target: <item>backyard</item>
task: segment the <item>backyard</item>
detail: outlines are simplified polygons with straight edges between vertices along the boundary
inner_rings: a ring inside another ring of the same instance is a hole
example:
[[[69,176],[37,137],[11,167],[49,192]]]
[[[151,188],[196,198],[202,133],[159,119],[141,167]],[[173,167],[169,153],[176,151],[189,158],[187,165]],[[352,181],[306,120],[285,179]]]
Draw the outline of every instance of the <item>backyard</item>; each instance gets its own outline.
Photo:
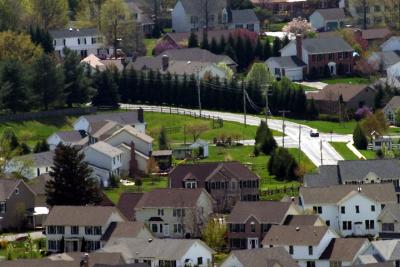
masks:
[[[320,82],[326,83],[329,84],[336,84],[340,83],[353,84],[369,84],[372,82],[371,79],[360,77],[354,76],[356,77],[338,77],[326,79],[322,79]]]

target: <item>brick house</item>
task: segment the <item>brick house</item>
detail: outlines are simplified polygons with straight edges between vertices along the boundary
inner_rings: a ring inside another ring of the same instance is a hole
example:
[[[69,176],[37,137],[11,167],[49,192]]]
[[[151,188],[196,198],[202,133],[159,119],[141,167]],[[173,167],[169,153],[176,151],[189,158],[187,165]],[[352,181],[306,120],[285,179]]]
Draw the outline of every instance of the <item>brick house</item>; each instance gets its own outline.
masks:
[[[242,201],[236,203],[236,204],[227,218],[228,240],[228,244],[231,249],[250,249],[259,248],[260,244],[266,233],[272,225],[282,225],[285,221],[288,215],[299,215],[300,211],[297,206],[292,202],[263,201],[255,202],[240,202]]]
[[[238,162],[210,162],[208,163],[186,164],[180,165],[174,168],[169,175],[169,184],[170,188],[205,188],[216,201],[216,205],[215,209],[218,211],[225,211],[230,210],[237,201],[259,201],[259,185],[260,177],[253,173],[245,166]]]
[[[282,57],[295,56],[303,61],[307,66],[304,73],[311,77],[314,77],[330,75],[334,76],[339,75],[349,74],[353,72],[354,60],[354,55],[353,57],[354,49],[349,44],[340,37],[313,38],[309,39],[309,38],[303,40],[301,36],[297,36],[295,40],[292,41],[280,51]]]

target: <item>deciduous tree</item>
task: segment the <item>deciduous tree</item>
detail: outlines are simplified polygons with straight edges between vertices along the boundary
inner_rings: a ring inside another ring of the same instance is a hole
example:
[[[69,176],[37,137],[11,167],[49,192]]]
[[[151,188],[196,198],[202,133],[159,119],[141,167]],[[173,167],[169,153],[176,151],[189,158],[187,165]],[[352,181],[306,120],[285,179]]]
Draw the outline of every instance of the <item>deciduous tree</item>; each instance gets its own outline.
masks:
[[[52,29],[57,28],[61,28],[65,27],[68,22],[68,9],[69,9],[67,0],[31,0],[27,3],[29,3],[29,10],[31,17],[31,21],[33,25],[38,25],[46,31]]]
[[[24,64],[30,64],[35,59],[41,56],[43,52],[42,48],[32,42],[30,36],[26,34],[22,33],[17,33],[9,31],[0,32],[0,61],[8,60],[16,60],[21,62]]]
[[[194,142],[199,138],[201,134],[209,130],[209,124],[205,122],[199,122],[197,123],[192,123],[186,126],[186,132],[191,135],[193,136],[193,142]]]

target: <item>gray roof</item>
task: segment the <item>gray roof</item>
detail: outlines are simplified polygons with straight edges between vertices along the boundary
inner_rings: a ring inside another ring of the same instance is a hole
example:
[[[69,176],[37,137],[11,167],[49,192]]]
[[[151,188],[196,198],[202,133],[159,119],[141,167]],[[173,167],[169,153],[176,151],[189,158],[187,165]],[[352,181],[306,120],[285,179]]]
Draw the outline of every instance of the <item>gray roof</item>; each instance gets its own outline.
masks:
[[[254,22],[259,22],[259,20],[253,9],[243,9],[241,10],[230,10],[230,22],[236,24],[242,24]]]
[[[385,206],[380,215],[381,216],[386,213],[390,213],[394,218],[395,220],[400,221],[400,204],[396,203],[394,204],[389,204],[385,205]]]
[[[400,96],[393,96],[391,99],[386,105],[384,109],[387,109],[389,107],[393,109],[393,110],[397,110],[400,106]]]
[[[328,226],[300,226],[276,225],[272,225],[270,229],[265,236],[262,242],[263,246],[274,245],[283,246],[283,245],[306,246],[314,246],[318,245],[329,229]]]
[[[329,244],[323,252],[320,257],[320,259],[325,260],[345,262],[353,262],[358,255],[361,251],[361,250],[368,241],[368,239],[364,238],[336,238],[331,240]]]
[[[139,121],[138,114],[138,110],[132,110],[134,111],[124,112],[100,113],[98,114],[91,115],[87,115],[81,116],[84,118],[90,123],[91,123],[110,120],[108,121],[114,121],[121,124],[127,124],[132,125],[138,123],[144,123]]]
[[[86,135],[83,131],[61,131],[54,133],[57,135],[65,142],[70,142],[72,143],[81,141]]]
[[[247,250],[236,250],[232,251],[230,255],[236,257],[241,264],[246,267],[259,267],[261,266],[266,267],[270,267],[275,266],[276,263],[283,267],[297,267],[299,266],[296,262],[288,253],[283,247],[275,247],[273,248],[263,248]]]
[[[123,154],[123,151],[115,147],[114,147],[107,143],[102,141],[96,142],[98,143],[93,144],[86,148],[87,149],[91,148],[107,156],[112,157],[119,156],[117,155]]]
[[[182,4],[186,12],[190,15],[194,15],[201,16],[205,14],[204,2],[206,1],[202,0],[195,0],[197,1],[189,0],[179,0]],[[214,0],[211,2],[209,2],[209,7],[214,11],[223,11],[221,10],[227,7],[227,0]]]
[[[354,50],[343,38],[339,37],[328,37],[324,38],[311,38],[303,39],[302,42],[303,49],[305,49],[310,54],[324,54],[328,53],[347,52],[353,52]],[[294,40],[290,42],[295,45],[296,40]]]
[[[284,56],[280,57],[270,57],[266,62],[268,65],[268,62],[273,61],[277,63],[280,67],[285,68],[292,68],[305,67],[306,65],[303,61],[296,56]]]
[[[39,167],[52,166],[53,164],[53,160],[55,153],[54,151],[45,151],[47,152],[34,153],[18,157],[17,156],[17,160],[28,161],[34,165],[35,167]]]
[[[106,241],[115,238],[136,238],[142,230],[148,231],[144,223],[134,221],[136,222],[112,222],[109,227],[104,234],[101,239]]]
[[[397,50],[393,51],[379,51],[372,54],[370,58],[372,59],[377,58],[378,58],[378,62],[383,64],[383,66],[385,69],[399,62],[400,60],[400,50]]]
[[[328,9],[318,9],[313,12],[317,12],[326,20],[344,20],[346,17],[345,13],[343,8],[332,8]]]
[[[375,241],[371,242],[374,248],[378,251],[380,255],[385,261],[400,260],[400,240],[378,240],[380,241]]]
[[[20,179],[14,179],[0,178],[0,201],[6,201],[11,195],[21,182],[24,182]]]
[[[336,165],[323,165],[319,167],[319,169],[318,173],[305,174],[304,179],[304,186],[309,187],[321,187],[326,186],[335,185],[339,184],[338,171],[338,166]]]
[[[251,216],[256,218],[260,223],[277,224],[281,224],[285,218],[288,211],[292,203],[288,202],[268,201],[248,202],[238,201],[232,210],[227,219],[227,223],[245,223]]]
[[[69,29],[65,29],[53,30],[49,31],[50,34],[53,39],[64,38],[79,37],[96,36],[100,35],[97,29],[95,28],[84,28],[80,29],[72,28],[67,28]]]
[[[397,201],[396,193],[394,187],[393,183],[384,183],[380,184],[347,184],[330,186],[322,187],[300,187],[300,195],[303,200],[303,204],[307,205],[318,204],[336,204],[351,194],[361,194],[370,199],[382,203],[396,203]],[[359,193],[359,188],[362,190]]]

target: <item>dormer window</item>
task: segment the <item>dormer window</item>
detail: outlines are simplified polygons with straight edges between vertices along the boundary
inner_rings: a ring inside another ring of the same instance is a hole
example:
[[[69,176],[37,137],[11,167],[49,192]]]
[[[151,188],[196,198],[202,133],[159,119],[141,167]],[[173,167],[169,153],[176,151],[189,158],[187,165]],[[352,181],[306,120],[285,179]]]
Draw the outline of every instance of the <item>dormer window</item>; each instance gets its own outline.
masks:
[[[197,188],[197,182],[195,181],[186,181],[185,184],[185,188],[193,189]]]

